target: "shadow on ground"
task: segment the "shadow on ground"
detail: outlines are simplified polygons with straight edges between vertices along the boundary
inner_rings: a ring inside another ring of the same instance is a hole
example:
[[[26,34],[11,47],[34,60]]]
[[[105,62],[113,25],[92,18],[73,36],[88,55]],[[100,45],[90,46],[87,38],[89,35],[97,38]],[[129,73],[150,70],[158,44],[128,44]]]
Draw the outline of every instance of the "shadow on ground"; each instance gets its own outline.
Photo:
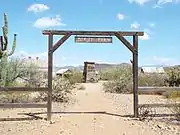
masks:
[[[46,120],[46,118],[39,116],[37,115],[47,114],[47,112],[38,112],[36,113],[18,113],[18,115],[23,115],[28,116],[30,117],[22,118],[0,118],[0,121],[19,121],[34,120]],[[94,111],[90,112],[92,111],[86,112],[80,111],[76,111],[74,112],[52,112],[52,114],[98,114],[111,116],[124,117],[130,118],[134,118],[134,115],[122,115],[108,112],[104,111]],[[148,114],[144,117],[162,117],[165,118],[163,117],[176,116],[173,114],[156,114],[150,115],[152,114]],[[138,117],[140,118],[145,116],[138,115],[140,116]]]

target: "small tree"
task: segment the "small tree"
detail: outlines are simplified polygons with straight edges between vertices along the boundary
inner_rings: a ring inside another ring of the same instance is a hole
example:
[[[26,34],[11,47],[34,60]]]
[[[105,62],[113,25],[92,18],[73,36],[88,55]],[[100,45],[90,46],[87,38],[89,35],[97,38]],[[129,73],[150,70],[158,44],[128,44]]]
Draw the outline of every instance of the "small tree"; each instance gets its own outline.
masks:
[[[168,86],[178,86],[176,87],[180,86],[180,67],[173,67],[171,68],[167,71],[168,79],[164,80],[170,85]]]
[[[42,79],[38,78],[40,77],[40,74],[39,73],[36,65],[32,63],[27,63],[25,59],[12,58],[10,59],[5,63],[8,70],[6,72],[6,78],[5,80],[1,80],[0,83],[1,85],[3,81],[4,86],[10,86],[15,85],[15,83],[17,79],[17,78],[21,78],[22,80],[26,81],[28,85],[36,84]],[[3,70],[2,68],[4,63],[2,62],[0,62],[0,72],[4,71]],[[1,79],[1,75],[0,73],[0,77]]]

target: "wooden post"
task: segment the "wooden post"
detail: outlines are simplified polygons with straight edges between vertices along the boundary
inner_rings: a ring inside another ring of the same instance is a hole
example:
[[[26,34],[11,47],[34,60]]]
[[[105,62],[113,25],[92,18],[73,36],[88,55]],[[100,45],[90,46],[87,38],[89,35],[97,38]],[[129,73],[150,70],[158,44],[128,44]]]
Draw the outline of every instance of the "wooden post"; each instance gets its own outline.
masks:
[[[139,36],[135,35],[133,37],[133,45],[136,50],[136,53],[133,53],[133,91],[134,105],[134,117],[137,118],[138,116],[138,37]]]
[[[48,36],[48,96],[47,111],[47,120],[50,121],[51,119],[52,104],[52,75],[53,61],[53,52],[51,52],[51,50],[53,47],[53,36],[54,35],[50,34]]]

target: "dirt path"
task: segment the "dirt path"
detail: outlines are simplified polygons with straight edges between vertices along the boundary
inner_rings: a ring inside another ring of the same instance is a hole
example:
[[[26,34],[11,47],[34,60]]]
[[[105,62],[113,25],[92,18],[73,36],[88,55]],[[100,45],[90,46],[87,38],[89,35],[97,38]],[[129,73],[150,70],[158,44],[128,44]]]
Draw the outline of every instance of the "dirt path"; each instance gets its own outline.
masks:
[[[49,134],[56,135],[115,135],[179,135],[180,130],[178,126],[173,126],[161,125],[163,124],[157,121],[155,125],[152,120],[152,122],[143,122],[124,117],[111,115],[114,114],[126,115],[132,113],[132,95],[118,95],[118,98],[112,94],[108,95],[102,92],[102,87],[100,83],[96,84],[83,84],[86,89],[77,91],[75,97],[77,101],[73,106],[70,106],[65,110],[70,113],[64,114],[57,114],[53,115],[53,119],[54,123],[50,124],[46,121],[40,120],[33,121],[11,122],[0,122],[0,134],[5,135],[51,135]],[[55,111],[60,111],[55,104],[53,107]],[[104,114],[101,112],[108,112],[109,114]],[[152,99],[146,96],[145,99]]]

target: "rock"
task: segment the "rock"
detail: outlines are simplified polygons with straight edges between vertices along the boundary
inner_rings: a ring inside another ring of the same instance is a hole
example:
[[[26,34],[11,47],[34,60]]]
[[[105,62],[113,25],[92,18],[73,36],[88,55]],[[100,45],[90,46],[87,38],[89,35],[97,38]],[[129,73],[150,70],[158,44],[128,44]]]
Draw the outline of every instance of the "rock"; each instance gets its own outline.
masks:
[[[64,133],[64,131],[60,131],[60,134]]]
[[[50,124],[55,124],[55,121],[50,121]]]
[[[172,128],[171,127],[167,127],[168,130],[172,130]]]
[[[162,126],[161,125],[157,125],[158,128],[162,129]]]

